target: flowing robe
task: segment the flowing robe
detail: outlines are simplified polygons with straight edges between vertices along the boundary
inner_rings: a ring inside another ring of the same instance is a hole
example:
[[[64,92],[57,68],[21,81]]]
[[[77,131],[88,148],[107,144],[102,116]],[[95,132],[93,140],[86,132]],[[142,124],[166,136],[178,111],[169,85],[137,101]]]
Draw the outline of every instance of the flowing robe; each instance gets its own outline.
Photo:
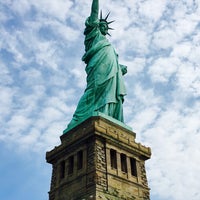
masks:
[[[119,65],[118,60],[118,56],[112,46],[104,35],[100,32],[99,25],[99,20],[93,21],[88,17],[85,23],[86,27],[84,32],[85,36],[85,53],[81,59],[86,63],[87,82],[87,86],[83,95],[80,99],[72,120],[68,126],[69,127],[78,124],[87,118],[94,115],[97,112],[101,112],[118,120],[123,122],[123,113],[122,104],[124,99],[124,95],[126,94],[124,82],[123,81],[121,65]]]

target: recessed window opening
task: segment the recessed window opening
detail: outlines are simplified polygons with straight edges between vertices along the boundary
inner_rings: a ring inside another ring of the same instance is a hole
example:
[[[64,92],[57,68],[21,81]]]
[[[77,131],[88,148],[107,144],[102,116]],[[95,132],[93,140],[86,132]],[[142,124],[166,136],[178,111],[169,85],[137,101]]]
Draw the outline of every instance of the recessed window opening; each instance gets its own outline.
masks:
[[[126,174],[127,172],[127,162],[126,155],[124,154],[120,154],[121,160],[121,171],[125,172]]]
[[[110,152],[110,156],[111,168],[117,169],[117,155],[116,150],[111,149]]]
[[[137,176],[137,172],[136,161],[134,158],[130,158],[131,170],[131,175],[133,176]]]
[[[72,174],[74,169],[74,157],[72,156],[71,155],[68,159],[68,174]]]
[[[77,155],[77,169],[79,170],[83,168],[83,151],[82,150],[78,152]]]
[[[62,161],[60,164],[60,177],[62,180],[65,176],[65,161]]]

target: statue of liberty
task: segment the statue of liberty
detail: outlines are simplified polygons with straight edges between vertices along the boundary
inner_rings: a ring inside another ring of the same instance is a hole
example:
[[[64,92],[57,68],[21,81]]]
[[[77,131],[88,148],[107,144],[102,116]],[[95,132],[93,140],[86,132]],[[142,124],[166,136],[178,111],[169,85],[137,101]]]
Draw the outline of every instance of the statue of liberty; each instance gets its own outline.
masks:
[[[107,21],[109,14],[103,20],[102,11],[98,20],[99,12],[99,0],[93,0],[91,8],[91,12],[90,16],[86,20],[85,25],[86,27],[84,32],[85,38],[84,44],[85,46],[85,53],[82,58],[86,65],[87,81],[87,85],[83,95],[79,101],[78,105],[71,121],[67,127],[70,128],[75,126],[89,117],[94,115],[94,113],[103,113],[116,119],[122,122],[124,121],[123,116],[123,108],[122,106],[126,92],[125,87],[122,76],[127,72],[127,67],[118,63],[118,55],[106,37],[107,33],[109,36],[108,30],[111,29],[108,25],[114,21],[109,22]]]

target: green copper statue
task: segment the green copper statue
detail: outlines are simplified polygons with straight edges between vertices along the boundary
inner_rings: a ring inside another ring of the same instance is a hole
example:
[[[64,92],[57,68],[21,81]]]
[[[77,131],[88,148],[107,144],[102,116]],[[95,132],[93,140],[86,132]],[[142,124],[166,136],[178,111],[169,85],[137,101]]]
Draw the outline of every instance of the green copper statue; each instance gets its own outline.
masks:
[[[85,38],[84,45],[85,43],[85,53],[82,58],[82,59],[86,64],[87,82],[87,86],[84,93],[79,102],[76,110],[71,121],[68,126],[68,128],[73,127],[89,117],[96,115],[93,113],[103,113],[116,119],[123,122],[123,111],[122,104],[124,100],[124,96],[126,93],[125,87],[122,76],[127,72],[127,67],[118,63],[118,56],[114,49],[106,37],[107,33],[109,36],[108,30],[110,29],[109,24],[113,22],[107,22],[108,14],[104,20],[101,13],[100,19],[98,19],[99,11],[99,0],[93,0],[91,10],[91,14],[87,19],[85,23],[86,27],[84,32]]]

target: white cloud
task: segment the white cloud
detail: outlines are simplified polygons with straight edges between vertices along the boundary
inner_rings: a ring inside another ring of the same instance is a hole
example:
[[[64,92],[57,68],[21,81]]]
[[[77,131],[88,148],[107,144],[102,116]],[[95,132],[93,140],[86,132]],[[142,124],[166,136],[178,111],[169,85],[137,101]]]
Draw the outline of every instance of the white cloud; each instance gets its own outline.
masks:
[[[44,81],[42,75],[40,71],[34,68],[32,68],[30,67],[23,71],[21,71],[21,75],[23,78],[25,82],[24,83],[28,86],[32,86],[40,84],[44,84]]]
[[[193,62],[195,67],[199,67],[200,60],[199,53],[200,49],[200,45],[196,46],[198,45],[193,45],[192,50],[191,48],[191,53],[188,58],[189,58],[190,61]]]
[[[196,20],[192,20],[188,19],[189,17],[187,18],[179,19],[175,24],[176,30],[179,37],[182,38],[185,36],[187,36],[188,35],[189,37],[194,30],[198,23],[198,21]]]
[[[174,44],[176,44],[180,39],[176,33],[175,30],[174,30],[169,27],[166,27],[164,28],[159,31],[154,33],[153,36],[153,41],[152,41],[156,48],[163,49],[172,48]]]
[[[68,12],[70,8],[73,4],[72,1],[67,1],[67,2],[63,0],[55,1],[57,2],[45,0],[39,1],[36,0],[32,1],[22,0],[18,0],[20,1],[8,1],[6,2],[7,6],[11,7],[12,9],[13,10],[23,17],[28,14],[31,10],[31,9],[35,9],[35,11],[40,12],[45,15],[49,15],[50,17],[54,17],[59,19],[60,20],[64,21]]]
[[[175,57],[168,58],[170,57],[165,58],[161,57],[156,60],[155,61],[152,66],[150,66],[149,70],[149,74],[150,74],[153,81],[158,82],[168,82],[170,77],[174,74],[176,73],[178,68],[181,63],[180,60]]]
[[[62,113],[58,110],[53,107],[44,107],[41,111],[35,124],[37,127],[44,130],[46,127],[54,121],[58,121],[56,120],[62,119],[63,115],[63,113]]]
[[[171,106],[164,112],[161,114],[159,119],[155,123],[153,128],[147,129],[144,133],[146,137],[145,141],[149,143],[152,148],[153,153],[152,160],[148,162],[148,166],[150,181],[151,189],[154,194],[154,188],[158,188],[158,193],[162,195],[164,198],[177,200],[186,198],[187,199],[197,199],[200,197],[200,193],[198,191],[199,184],[197,180],[199,179],[198,175],[200,171],[198,167],[200,163],[198,160],[196,160],[200,152],[200,148],[198,147],[197,142],[200,138],[200,126],[199,122],[200,113],[198,109],[199,104],[195,104],[193,108],[183,108],[181,105],[181,110],[177,107]],[[189,192],[184,189],[190,187]],[[168,192],[164,191],[168,190]]]
[[[9,0],[7,1],[5,1],[4,4],[8,7],[12,9],[16,12],[21,15],[24,15],[30,10],[31,6],[30,2],[26,0],[13,1]]]
[[[31,148],[34,151],[39,151],[39,149],[36,149],[34,148],[36,143],[39,141],[40,135],[40,131],[38,129],[34,128],[32,128],[29,133],[30,134],[22,135],[21,136],[17,142],[21,149],[22,151],[23,149],[23,151]]]
[[[54,43],[46,42],[41,42],[40,44],[39,42],[36,52],[37,52],[36,57],[36,62],[40,64],[41,65],[47,66],[52,68],[52,69],[56,70],[58,67],[56,60],[57,59],[56,56],[55,52],[56,50],[53,44]]]
[[[143,71],[144,68],[146,63],[146,59],[141,57],[141,58],[139,57],[135,57],[137,58],[134,58],[131,60],[130,61],[124,60],[121,62],[122,64],[127,66],[128,71],[126,76],[136,76]]]
[[[188,62],[187,62],[183,65],[181,65],[177,74],[177,80],[178,80],[177,84],[183,91],[187,96],[189,92],[191,96],[200,96],[200,90],[199,92],[200,84],[200,68],[199,66],[195,67],[192,63]]]
[[[162,1],[164,0],[149,0],[147,1],[140,1],[139,13],[144,16],[150,19],[151,20],[155,21],[159,20],[162,16],[164,11],[165,11],[167,1],[166,0]]]
[[[162,107],[162,101],[163,103],[162,97],[157,96],[154,92],[153,89],[146,89],[142,87],[138,84],[137,86],[136,84],[132,91],[130,90],[129,89],[129,94],[133,93],[135,98],[131,97],[125,99],[126,110],[125,111],[128,111],[127,114],[129,115],[128,121],[129,127],[130,125],[137,134],[137,141],[141,141],[143,136],[143,132],[147,130],[154,125],[155,121],[155,119],[159,117]],[[126,112],[125,113],[126,116]]]
[[[0,69],[1,67],[0,74],[0,85],[9,85],[13,83],[13,79],[12,78],[9,70],[8,67],[4,66],[6,65],[0,61]]]
[[[182,42],[182,43],[174,45],[173,50],[171,54],[171,56],[183,58],[188,58],[190,54],[191,50],[192,47],[190,42]]]
[[[134,87],[134,90],[133,90],[137,99],[141,105],[143,105],[147,107],[151,106],[158,105],[162,102],[162,98],[158,96],[155,94],[153,89],[145,89],[138,84]]]
[[[74,79],[77,80],[76,85],[81,88],[84,89],[86,86],[86,74],[85,70],[84,72],[82,68],[80,71],[80,66],[75,66],[75,67],[71,69],[71,74],[72,74]],[[83,66],[82,64],[81,66]]]
[[[150,127],[154,124],[155,119],[159,116],[160,112],[160,108],[156,106],[151,106],[153,107],[148,107],[143,109],[139,112],[138,112],[136,116],[132,121],[133,122],[129,122],[133,124],[134,130],[137,130],[138,133],[142,133],[142,132]]]
[[[27,63],[28,60],[23,54],[19,48],[20,48],[21,31],[18,31],[10,33],[7,31],[3,29],[2,28],[1,34],[0,32],[2,40],[4,41],[1,46],[2,49],[6,49],[6,51],[10,53],[13,57],[13,58],[19,65],[23,63]]]
[[[72,1],[58,0],[60,1],[52,1],[44,0],[42,1],[34,1],[32,2],[36,9],[42,11],[42,12],[51,16],[53,16],[59,19],[60,20],[64,21],[70,8],[73,4]]]
[[[14,133],[19,133],[23,131],[27,130],[27,129],[31,124],[31,120],[26,117],[27,116],[21,115],[16,113],[16,115],[15,113],[7,123],[7,127],[9,127],[5,130],[7,131],[12,135],[10,136],[14,136],[16,134]]]
[[[8,87],[4,87],[0,86],[0,92],[1,96],[0,101],[0,122],[4,123],[4,118],[7,118],[12,111],[12,106],[13,98],[16,92],[17,91]]]
[[[130,30],[128,31],[123,31],[114,37],[118,38],[117,37],[121,39],[117,44],[116,46],[117,50],[121,55],[122,56],[130,57],[134,57],[135,53],[136,55],[138,54],[141,56],[148,52],[149,39],[147,33],[143,30],[140,28],[133,27],[128,29]],[[132,52],[132,54],[129,53]],[[124,39],[125,38],[127,39]]]

